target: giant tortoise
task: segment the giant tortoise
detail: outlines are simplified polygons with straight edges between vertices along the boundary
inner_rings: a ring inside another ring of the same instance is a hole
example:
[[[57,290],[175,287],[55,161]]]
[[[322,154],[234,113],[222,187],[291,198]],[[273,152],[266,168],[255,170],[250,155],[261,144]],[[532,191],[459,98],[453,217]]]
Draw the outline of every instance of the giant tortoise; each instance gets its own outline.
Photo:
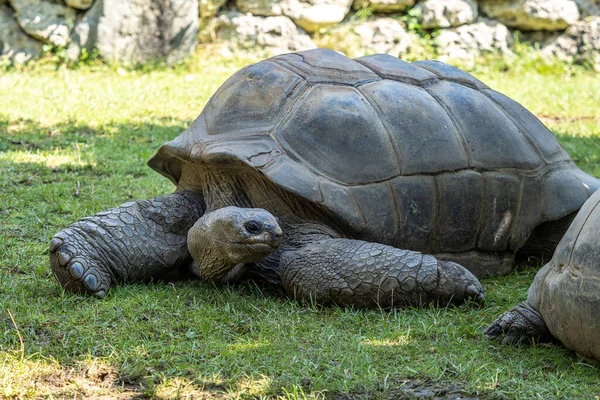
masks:
[[[556,249],[554,256],[549,263],[539,270],[528,292],[527,300],[499,317],[485,331],[486,336],[491,339],[503,336],[503,342],[518,342],[533,339],[543,342],[556,338],[570,349],[585,357],[600,360],[600,190],[586,202]]]
[[[130,203],[83,219],[58,233],[51,241],[50,259],[53,272],[65,289],[88,292],[102,298],[114,282],[152,279],[186,271],[209,281],[230,282],[253,277],[284,287],[290,295],[324,302],[362,306],[395,306],[482,298],[482,288],[474,275],[485,276],[509,273],[518,250],[531,254],[553,250],[581,205],[600,185],[599,181],[579,170],[546,127],[523,107],[459,69],[437,61],[405,62],[387,55],[372,55],[351,60],[333,51],[318,49],[274,57],[243,68],[221,86],[192,125],[174,140],[162,145],[148,164],[176,184],[175,194]]]

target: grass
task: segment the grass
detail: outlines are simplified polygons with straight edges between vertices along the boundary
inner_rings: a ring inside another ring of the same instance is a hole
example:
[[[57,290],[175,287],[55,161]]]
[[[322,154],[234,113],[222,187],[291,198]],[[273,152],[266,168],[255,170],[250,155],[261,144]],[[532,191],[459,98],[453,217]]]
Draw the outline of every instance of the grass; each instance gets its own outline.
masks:
[[[37,66],[0,74],[0,328],[0,397],[15,398],[40,397],[123,398],[134,396],[169,398],[410,398],[411,392],[402,387],[428,388],[439,394],[454,386],[461,393],[488,399],[521,398],[570,398],[597,399],[600,394],[599,367],[584,361],[559,346],[508,347],[482,339],[482,329],[498,315],[523,299],[539,265],[527,265],[509,276],[484,280],[487,300],[482,308],[463,307],[394,311],[304,307],[279,295],[275,290],[250,284],[227,289],[198,281],[115,287],[103,301],[62,292],[48,270],[47,243],[55,232],[82,217],[133,199],[149,198],[172,191],[171,183],[146,167],[144,163],[160,144],[174,137],[195,118],[211,94],[242,62],[222,63],[199,56],[188,63],[171,70],[129,70],[99,66],[55,70]],[[533,65],[490,65],[473,70],[482,81],[518,100],[545,121],[584,171],[600,176],[600,79],[581,68],[539,68]]]

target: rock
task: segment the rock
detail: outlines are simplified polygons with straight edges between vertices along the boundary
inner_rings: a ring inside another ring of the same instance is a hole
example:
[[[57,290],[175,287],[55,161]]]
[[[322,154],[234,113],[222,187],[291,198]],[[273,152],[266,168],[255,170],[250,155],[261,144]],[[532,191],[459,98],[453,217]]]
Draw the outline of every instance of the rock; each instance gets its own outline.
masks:
[[[400,22],[391,18],[380,18],[370,21],[355,21],[342,24],[325,32],[319,37],[318,41],[319,47],[327,47],[342,52],[350,57],[359,57],[367,54],[380,53],[384,53],[399,57],[406,55],[409,51],[414,39],[412,35],[405,30]]]
[[[390,13],[394,12],[403,11],[415,4],[415,0],[354,0],[352,7],[356,10],[363,8],[368,8],[374,12]]]
[[[489,17],[496,19],[507,26],[525,30],[546,30],[550,31],[563,30],[567,28],[579,19],[579,13],[577,5],[574,1],[570,0],[480,0],[480,10]]]
[[[227,3],[227,0],[199,0],[199,28],[200,34],[198,39],[206,41],[207,30],[206,30],[210,22],[210,20],[216,16],[221,8]]]
[[[350,10],[353,0],[236,0],[236,5],[242,12],[260,16],[276,16],[283,15],[290,18],[299,26],[307,32],[314,32],[320,29],[340,23]]]
[[[507,55],[513,54],[508,47],[512,44],[512,37],[507,27],[496,21],[481,19],[476,24],[464,25],[457,28],[443,29],[435,39],[438,47],[438,52],[441,61],[454,60],[462,60],[468,63],[473,63],[476,58],[486,53],[499,53]]]
[[[600,16],[600,0],[573,0],[578,6],[581,17],[594,16]]]
[[[74,25],[76,16],[76,11],[63,5],[52,2],[48,0],[9,0],[12,7],[16,12],[15,17],[20,27],[28,34],[45,42],[48,42],[56,46],[66,46],[69,40],[69,36]]]
[[[250,13],[256,16],[277,16],[284,15],[283,8],[289,8],[289,6],[281,6],[284,1],[280,0],[236,0],[235,5],[241,12],[246,13]]]
[[[261,17],[232,11],[220,15],[210,22],[209,29],[215,41],[224,43],[225,47],[236,49],[247,50],[251,52],[261,51],[269,55],[275,55],[295,51],[305,50],[316,47],[306,32],[297,27],[290,18],[285,16]]]
[[[221,7],[228,1],[226,0],[199,0],[199,18],[204,19],[210,18],[216,16]]]
[[[85,10],[89,9],[92,5],[94,0],[65,0],[66,5],[73,8],[80,10]]]
[[[298,13],[285,13],[293,19],[296,24],[308,32],[314,32],[322,28],[328,27],[337,24],[343,20],[345,16],[350,10],[351,2],[345,1],[348,5],[340,4],[320,4],[302,8]]]
[[[600,72],[600,17],[589,17],[583,20],[577,22],[567,29],[567,31],[544,48],[541,53],[548,56],[554,56],[566,61],[574,61],[580,63],[590,63],[595,70]]]
[[[42,52],[42,44],[25,34],[18,26],[14,17],[14,11],[10,8],[4,5],[0,5],[0,60],[7,59],[16,64],[23,64],[30,60],[39,56]]]
[[[97,48],[101,57],[109,61],[117,61],[127,63],[142,63],[150,61],[165,61],[170,64],[182,59],[191,53],[196,46],[198,31],[198,0],[97,0],[75,27],[72,37],[73,42],[68,54],[73,58],[78,56],[83,47],[90,53],[93,48]]]
[[[415,6],[414,10],[420,15],[419,19],[422,27],[425,29],[433,29],[454,27],[471,23],[477,19],[478,14],[477,9],[477,5],[470,0],[425,0]]]

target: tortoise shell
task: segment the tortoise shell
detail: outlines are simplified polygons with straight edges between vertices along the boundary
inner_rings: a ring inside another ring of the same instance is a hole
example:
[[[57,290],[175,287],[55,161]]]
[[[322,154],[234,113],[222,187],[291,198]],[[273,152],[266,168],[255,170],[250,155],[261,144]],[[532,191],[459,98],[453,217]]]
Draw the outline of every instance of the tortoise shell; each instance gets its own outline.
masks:
[[[529,292],[529,302],[539,310],[551,333],[567,347],[586,357],[600,360],[600,195],[599,190],[583,206],[558,246],[550,263],[539,272]]]
[[[277,185],[332,212],[356,238],[434,254],[451,259],[456,254],[474,254],[464,264],[480,276],[510,272],[513,253],[524,244],[535,227],[545,221],[556,220],[579,209],[598,183],[577,168],[552,134],[538,119],[516,102],[495,91],[464,71],[437,61],[405,62],[389,55],[372,55],[352,60],[331,50],[317,49],[274,57],[243,68],[226,81],[212,97],[200,115],[187,130],[174,140],[162,146],[149,162],[150,166],[177,184],[186,163],[242,163],[252,167]],[[476,270],[483,256],[495,257],[506,253],[508,262],[492,269]]]

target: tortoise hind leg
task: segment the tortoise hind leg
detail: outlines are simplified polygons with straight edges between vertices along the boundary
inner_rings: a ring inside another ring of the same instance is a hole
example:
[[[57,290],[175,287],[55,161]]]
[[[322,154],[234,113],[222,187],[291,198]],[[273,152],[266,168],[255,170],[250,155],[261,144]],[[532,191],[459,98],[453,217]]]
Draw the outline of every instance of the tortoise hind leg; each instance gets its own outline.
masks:
[[[87,292],[101,298],[105,296],[111,284],[119,282],[147,280],[164,276],[189,263],[190,258],[186,243],[188,230],[202,214],[205,206],[201,195],[194,192],[177,192],[170,195],[142,201],[127,203],[115,208],[84,218],[55,235],[50,243],[50,263],[54,275],[65,289],[77,292]]]

